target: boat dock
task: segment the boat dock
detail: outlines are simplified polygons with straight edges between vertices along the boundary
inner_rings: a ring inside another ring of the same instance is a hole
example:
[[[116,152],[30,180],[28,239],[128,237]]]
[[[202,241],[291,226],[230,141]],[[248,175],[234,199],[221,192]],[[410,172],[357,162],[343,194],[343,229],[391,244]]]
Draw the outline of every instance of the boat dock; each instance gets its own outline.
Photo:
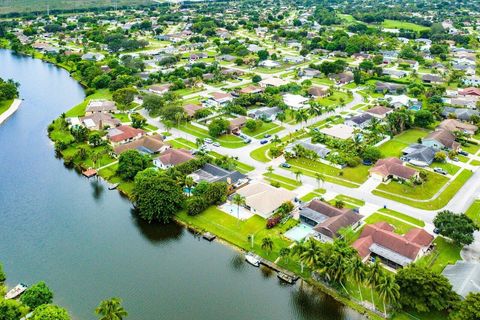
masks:
[[[277,273],[278,278],[288,283],[292,284],[296,282],[299,278],[300,277],[291,272],[287,270],[280,267],[274,263],[265,259],[261,258],[263,259],[260,259],[260,263],[265,266],[271,268],[271,269],[276,271]]]
[[[209,232],[207,232],[203,234],[202,237],[208,241],[210,241],[210,242],[214,240],[216,237],[217,236]]]
[[[83,171],[82,174],[83,175],[88,178],[90,178],[97,175],[97,171],[94,169],[90,168],[90,169]]]

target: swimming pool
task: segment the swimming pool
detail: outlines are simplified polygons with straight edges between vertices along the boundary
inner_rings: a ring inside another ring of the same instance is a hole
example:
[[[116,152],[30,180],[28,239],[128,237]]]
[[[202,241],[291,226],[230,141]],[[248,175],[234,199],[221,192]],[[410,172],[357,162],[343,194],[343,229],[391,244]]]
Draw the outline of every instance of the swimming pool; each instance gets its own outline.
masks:
[[[414,105],[408,108],[413,111],[417,111],[421,110],[422,107],[419,105]]]
[[[232,216],[241,220],[245,220],[248,219],[253,216],[253,213],[241,206],[239,207],[238,214],[237,212],[238,206],[230,203],[225,203],[224,205],[220,206],[220,210],[221,210]]]
[[[292,240],[296,241],[300,241],[304,239],[307,236],[312,233],[313,229],[314,228],[310,226],[302,223],[287,231],[284,235],[286,237]]]

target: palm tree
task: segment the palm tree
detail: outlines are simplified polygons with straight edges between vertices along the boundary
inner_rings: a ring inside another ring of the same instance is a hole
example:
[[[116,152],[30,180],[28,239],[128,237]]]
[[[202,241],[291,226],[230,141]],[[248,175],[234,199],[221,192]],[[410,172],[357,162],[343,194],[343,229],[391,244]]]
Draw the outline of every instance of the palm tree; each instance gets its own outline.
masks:
[[[307,266],[312,269],[316,267],[320,257],[321,250],[320,246],[318,242],[312,238],[309,238],[305,243],[301,244],[297,244],[294,248],[294,254],[298,256],[300,261]]]
[[[320,190],[320,185],[324,186],[323,185],[323,184],[325,181],[325,176],[322,174],[317,172],[316,174],[315,172],[315,177],[317,184],[317,186]]]
[[[261,248],[266,251],[267,251],[268,255],[273,249],[273,245],[274,245],[273,241],[270,237],[266,237],[262,239],[262,241]]]
[[[386,273],[380,278],[378,285],[379,296],[382,298],[385,318],[387,318],[386,302],[390,303],[396,301],[399,297],[400,293],[399,292],[400,287],[396,282],[394,276]]]
[[[282,123],[286,120],[286,116],[285,112],[280,112],[282,113],[278,113],[276,117],[277,120],[281,122],[282,126],[284,124]]]
[[[245,204],[245,197],[237,193],[233,196],[232,201],[236,206],[237,204],[237,219],[239,219],[239,210],[240,206],[246,205]]]
[[[180,125],[180,123],[183,119],[184,121],[185,116],[184,113],[180,112],[176,112],[174,116],[176,121],[177,121],[177,127],[181,126]]]
[[[95,310],[96,314],[101,315],[100,320],[122,320],[123,318],[128,316],[128,314],[121,304],[121,298],[112,298],[107,300],[103,300],[100,304]]]
[[[192,177],[190,176],[186,176],[184,182],[185,187],[188,189],[188,194],[190,197],[191,193],[191,189],[193,186],[195,182],[194,181]]]
[[[371,291],[371,298],[373,307],[375,310],[375,304],[373,296],[373,292],[377,287],[383,274],[383,270],[378,260],[374,260],[376,261],[368,268],[367,273],[367,281],[370,287]]]
[[[286,260],[288,263],[288,256],[289,256],[291,252],[290,248],[286,247],[282,248],[281,248],[279,253],[281,258]]]
[[[360,300],[363,301],[363,297],[361,289],[361,285],[363,285],[366,279],[367,273],[366,274],[366,269],[364,264],[357,255],[351,262],[349,265],[348,272],[352,277],[357,284],[358,285],[358,289],[360,296]]]
[[[301,177],[303,174],[303,172],[299,170],[298,170],[294,172],[296,180],[299,182],[301,182]]]
[[[308,118],[308,112],[304,109],[302,109],[295,112],[295,121],[298,123],[307,122]]]
[[[198,149],[199,148],[204,144],[204,139],[202,138],[198,138],[200,137],[196,138],[195,143]]]
[[[275,169],[271,166],[267,167],[267,172],[270,174],[272,174],[274,170]]]

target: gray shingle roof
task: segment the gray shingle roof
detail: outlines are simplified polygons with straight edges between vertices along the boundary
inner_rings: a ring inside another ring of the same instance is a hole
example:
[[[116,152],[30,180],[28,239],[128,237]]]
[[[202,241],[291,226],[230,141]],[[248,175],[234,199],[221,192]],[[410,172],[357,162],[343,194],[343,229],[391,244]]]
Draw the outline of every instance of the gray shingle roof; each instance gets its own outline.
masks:
[[[455,292],[463,297],[465,297],[471,292],[477,293],[480,292],[480,264],[476,262],[457,261],[456,265],[448,265],[444,270],[442,274],[447,277],[452,285]]]

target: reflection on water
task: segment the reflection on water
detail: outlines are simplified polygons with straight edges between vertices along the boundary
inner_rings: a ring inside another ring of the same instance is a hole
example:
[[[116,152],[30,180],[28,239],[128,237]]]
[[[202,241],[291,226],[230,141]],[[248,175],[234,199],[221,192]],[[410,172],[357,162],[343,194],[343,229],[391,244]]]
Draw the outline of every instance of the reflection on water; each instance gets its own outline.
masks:
[[[149,223],[139,217],[135,209],[131,208],[130,211],[132,220],[134,224],[140,231],[142,236],[143,236],[151,242],[149,243],[155,244],[168,242],[180,239],[183,234],[184,230],[181,226],[176,223],[162,224],[151,222],[153,223]]]

